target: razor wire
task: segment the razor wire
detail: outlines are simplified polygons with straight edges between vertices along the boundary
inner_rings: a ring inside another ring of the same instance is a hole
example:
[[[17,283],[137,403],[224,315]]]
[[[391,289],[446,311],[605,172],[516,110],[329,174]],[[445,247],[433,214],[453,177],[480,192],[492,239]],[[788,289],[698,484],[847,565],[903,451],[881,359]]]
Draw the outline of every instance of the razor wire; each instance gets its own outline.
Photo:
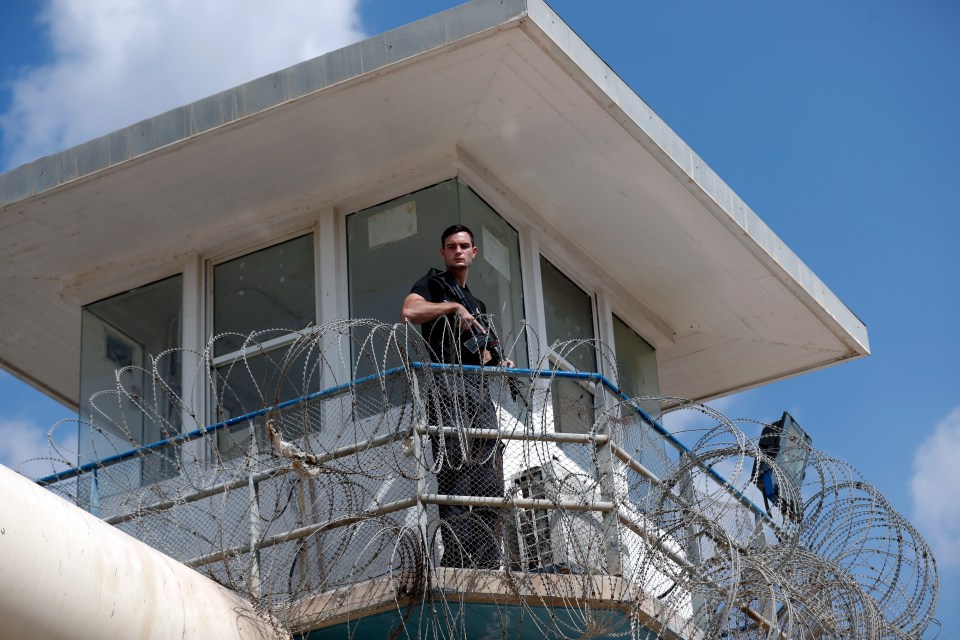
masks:
[[[296,333],[265,331],[243,336],[238,356],[225,359],[216,355],[219,335],[200,353],[164,352],[147,369],[119,369],[116,388],[93,396],[79,428],[88,445],[85,459],[52,443],[50,459],[70,468],[39,482],[144,542],[248,597],[292,634],[339,625],[354,631],[370,615],[388,615],[394,637],[461,637],[471,627],[471,602],[493,607],[487,625],[520,625],[547,637],[714,638],[920,638],[933,621],[939,583],[935,559],[926,541],[853,467],[808,447],[807,475],[800,485],[744,431],[748,426],[700,403],[664,396],[627,397],[618,391],[614,354],[598,341],[560,342],[530,368],[511,370],[431,364],[428,346],[411,326],[356,320],[313,326]],[[179,394],[160,374],[163,359],[196,360],[195,387]],[[611,378],[559,368],[580,349],[594,349]],[[781,493],[769,512],[756,505],[759,462],[774,474]],[[663,428],[656,411],[694,425],[675,435]],[[146,424],[165,438],[156,444],[137,441]],[[503,344],[518,344],[519,326]],[[803,505],[799,514],[789,514],[786,504]],[[77,427],[65,420],[55,430]]]

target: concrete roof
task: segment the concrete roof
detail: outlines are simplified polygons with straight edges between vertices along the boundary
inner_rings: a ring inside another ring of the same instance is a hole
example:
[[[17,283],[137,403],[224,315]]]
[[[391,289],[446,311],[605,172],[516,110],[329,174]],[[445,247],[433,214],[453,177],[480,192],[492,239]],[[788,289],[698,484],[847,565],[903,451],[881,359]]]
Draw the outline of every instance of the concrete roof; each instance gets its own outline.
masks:
[[[308,223],[324,208],[346,213],[455,175],[468,176],[491,203],[510,202],[517,222],[542,229],[541,248],[568,256],[621,301],[619,310],[658,350],[662,392],[694,398],[717,396],[870,353],[865,326],[753,212],[542,0],[476,0],[166,113],[0,175],[0,365],[69,405],[77,403],[81,305],[176,272],[194,255],[213,256],[229,237],[261,238]]]

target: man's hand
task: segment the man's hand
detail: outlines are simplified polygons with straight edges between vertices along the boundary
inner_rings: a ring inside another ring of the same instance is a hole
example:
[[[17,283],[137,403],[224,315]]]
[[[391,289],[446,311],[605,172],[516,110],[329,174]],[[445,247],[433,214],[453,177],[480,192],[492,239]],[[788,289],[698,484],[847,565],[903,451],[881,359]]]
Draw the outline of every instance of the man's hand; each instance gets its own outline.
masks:
[[[490,365],[489,363],[492,357],[489,351],[485,349],[482,353],[483,354],[482,359],[484,366],[492,366],[510,368],[514,367],[515,365],[513,361],[509,359],[505,358],[501,359],[496,365]]]
[[[480,322],[464,307],[458,304],[459,308],[456,315],[459,322],[459,328],[461,332],[468,331],[478,331],[482,334],[486,334],[486,330]]]

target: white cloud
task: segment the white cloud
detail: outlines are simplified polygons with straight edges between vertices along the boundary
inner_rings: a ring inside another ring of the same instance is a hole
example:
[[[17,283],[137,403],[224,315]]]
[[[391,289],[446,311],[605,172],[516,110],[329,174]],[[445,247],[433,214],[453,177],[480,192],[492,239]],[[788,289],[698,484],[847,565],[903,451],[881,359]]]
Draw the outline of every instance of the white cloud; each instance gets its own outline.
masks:
[[[52,62],[29,70],[13,83],[10,108],[0,118],[0,133],[3,137],[2,163],[12,167],[76,144],[345,45],[362,38],[357,0],[203,0],[49,0],[41,17],[49,32]]]
[[[943,567],[960,568],[960,502],[957,498],[957,491],[960,487],[960,406],[956,406],[953,411],[936,425],[933,432],[918,448],[914,456],[911,489],[914,504],[913,519],[932,546],[939,564]]]
[[[48,429],[28,419],[18,418],[0,418],[0,463],[12,469],[20,471],[26,475],[37,477],[67,468],[65,464],[47,459],[41,460],[33,460],[39,458],[64,457],[71,459],[76,457],[77,436],[76,423],[72,421],[61,423],[52,434],[60,454],[51,451],[47,437]],[[34,461],[23,465],[28,459]]]

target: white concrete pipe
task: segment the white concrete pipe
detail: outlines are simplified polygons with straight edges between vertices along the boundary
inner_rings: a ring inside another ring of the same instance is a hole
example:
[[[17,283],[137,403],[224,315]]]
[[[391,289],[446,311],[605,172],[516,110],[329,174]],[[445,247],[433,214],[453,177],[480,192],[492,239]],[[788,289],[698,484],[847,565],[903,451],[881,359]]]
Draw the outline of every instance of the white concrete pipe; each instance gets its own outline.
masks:
[[[46,640],[120,639],[219,639],[274,640],[289,637],[270,626],[248,601],[217,583],[114,528],[0,464],[0,640],[42,638]]]

